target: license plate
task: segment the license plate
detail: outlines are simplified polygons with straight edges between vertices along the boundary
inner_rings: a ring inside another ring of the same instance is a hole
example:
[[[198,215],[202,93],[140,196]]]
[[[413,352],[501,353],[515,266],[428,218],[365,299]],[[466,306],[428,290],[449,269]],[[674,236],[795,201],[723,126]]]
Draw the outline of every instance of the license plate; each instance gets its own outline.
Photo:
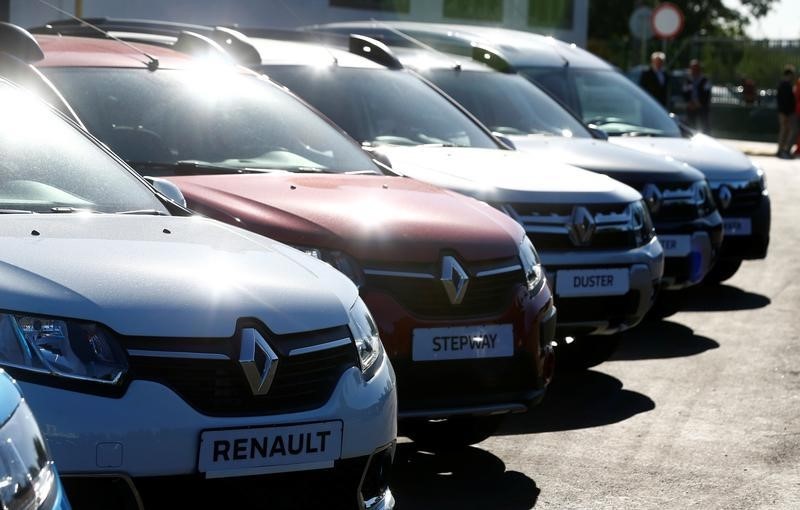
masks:
[[[751,235],[752,231],[752,223],[750,218],[723,218],[724,232],[725,236],[744,236]]]
[[[593,269],[589,270],[561,270],[557,272],[556,283],[556,294],[563,297],[603,296],[610,295],[623,295],[629,291],[629,273],[627,269]]]
[[[431,361],[494,358],[514,356],[514,345],[513,326],[509,324],[503,325],[487,325],[460,327],[417,329],[413,330],[412,347],[412,361]]]
[[[198,470],[211,478],[330,468],[341,455],[342,421],[325,422],[295,425],[252,428],[202,431],[198,464]]]
[[[683,257],[689,254],[691,250],[691,240],[690,236],[670,235],[663,236],[658,234],[658,238],[663,248],[665,257]]]

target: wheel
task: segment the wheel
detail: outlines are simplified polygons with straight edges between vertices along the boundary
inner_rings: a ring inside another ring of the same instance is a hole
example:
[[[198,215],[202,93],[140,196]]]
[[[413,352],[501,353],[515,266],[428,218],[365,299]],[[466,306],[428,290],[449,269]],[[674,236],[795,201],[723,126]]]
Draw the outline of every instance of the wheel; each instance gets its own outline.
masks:
[[[732,277],[737,272],[741,265],[742,260],[738,259],[722,259],[717,261],[711,270],[704,279],[704,283],[718,284]]]
[[[460,416],[439,420],[416,420],[400,423],[400,432],[414,441],[419,449],[434,452],[462,449],[468,446],[482,442],[494,434],[504,419],[504,415],[492,415],[488,416]]]
[[[600,364],[609,359],[618,348],[621,338],[621,333],[611,335],[591,335],[575,337],[570,344],[560,340],[556,348],[556,365],[559,370],[584,370]]]

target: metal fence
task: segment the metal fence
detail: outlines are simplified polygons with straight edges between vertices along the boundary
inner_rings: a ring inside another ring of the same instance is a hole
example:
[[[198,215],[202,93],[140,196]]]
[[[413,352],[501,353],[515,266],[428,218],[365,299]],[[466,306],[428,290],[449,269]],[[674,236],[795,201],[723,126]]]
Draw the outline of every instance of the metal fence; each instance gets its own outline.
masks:
[[[776,89],[786,64],[792,64],[800,72],[800,40],[757,40],[695,37],[664,46],[661,41],[650,41],[644,44],[635,40],[611,43],[602,41],[589,41],[589,49],[623,69],[627,70],[633,80],[646,65],[651,51],[667,49],[667,66],[672,75],[672,89],[670,109],[680,116],[685,112],[680,90],[680,86],[690,60],[695,58],[701,61],[704,71],[713,83],[711,121],[712,135],[766,141],[773,141],[777,138]]]

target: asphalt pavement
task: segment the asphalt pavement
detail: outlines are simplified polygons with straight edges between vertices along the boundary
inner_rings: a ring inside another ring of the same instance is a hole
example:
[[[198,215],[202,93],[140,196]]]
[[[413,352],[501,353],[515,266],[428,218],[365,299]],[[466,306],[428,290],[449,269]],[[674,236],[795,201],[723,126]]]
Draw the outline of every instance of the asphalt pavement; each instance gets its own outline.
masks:
[[[702,286],[692,290],[682,311],[664,320],[648,322],[628,334],[615,358],[587,372],[559,375],[542,405],[533,412],[508,418],[499,435],[460,453],[439,455],[418,451],[404,440],[398,450],[393,487],[399,509],[637,509],[662,508],[743,509],[800,509],[800,237],[800,159],[789,161],[754,155],[753,160],[766,172],[772,201],[773,221],[768,259],[746,262],[735,276],[722,286]],[[771,154],[772,144],[763,144],[746,152]]]

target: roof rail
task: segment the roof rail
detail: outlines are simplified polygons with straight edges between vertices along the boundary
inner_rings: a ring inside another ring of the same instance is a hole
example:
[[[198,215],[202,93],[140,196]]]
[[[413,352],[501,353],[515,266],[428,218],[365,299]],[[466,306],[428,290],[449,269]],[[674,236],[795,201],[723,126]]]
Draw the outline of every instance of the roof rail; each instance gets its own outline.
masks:
[[[505,73],[516,73],[517,71],[503,55],[500,51],[490,47],[481,45],[476,43],[472,43],[472,53],[471,55],[473,59],[487,65],[497,71]]]
[[[28,31],[16,25],[4,22],[0,22],[0,51],[13,56],[27,63],[35,62],[44,59],[44,54],[38,43]]]
[[[350,53],[358,55],[391,69],[402,69],[403,65],[390,49],[383,43],[369,37],[353,34],[349,36],[349,44],[348,46]]]
[[[204,52],[224,50],[238,63],[245,65],[259,64],[261,60],[257,49],[250,43],[245,35],[234,29],[218,26],[214,27],[208,26],[155,20],[102,18],[88,18],[84,20],[124,40],[133,40],[158,45],[177,46],[173,49],[194,54],[199,50]],[[30,29],[33,33],[54,34],[95,37],[101,37],[102,35],[81,22],[70,19],[54,21],[42,26]],[[216,43],[216,47],[208,45],[203,49],[199,40],[178,44],[183,32],[193,33],[192,37],[198,36]],[[175,38],[174,44],[170,44],[136,37],[137,33]]]

